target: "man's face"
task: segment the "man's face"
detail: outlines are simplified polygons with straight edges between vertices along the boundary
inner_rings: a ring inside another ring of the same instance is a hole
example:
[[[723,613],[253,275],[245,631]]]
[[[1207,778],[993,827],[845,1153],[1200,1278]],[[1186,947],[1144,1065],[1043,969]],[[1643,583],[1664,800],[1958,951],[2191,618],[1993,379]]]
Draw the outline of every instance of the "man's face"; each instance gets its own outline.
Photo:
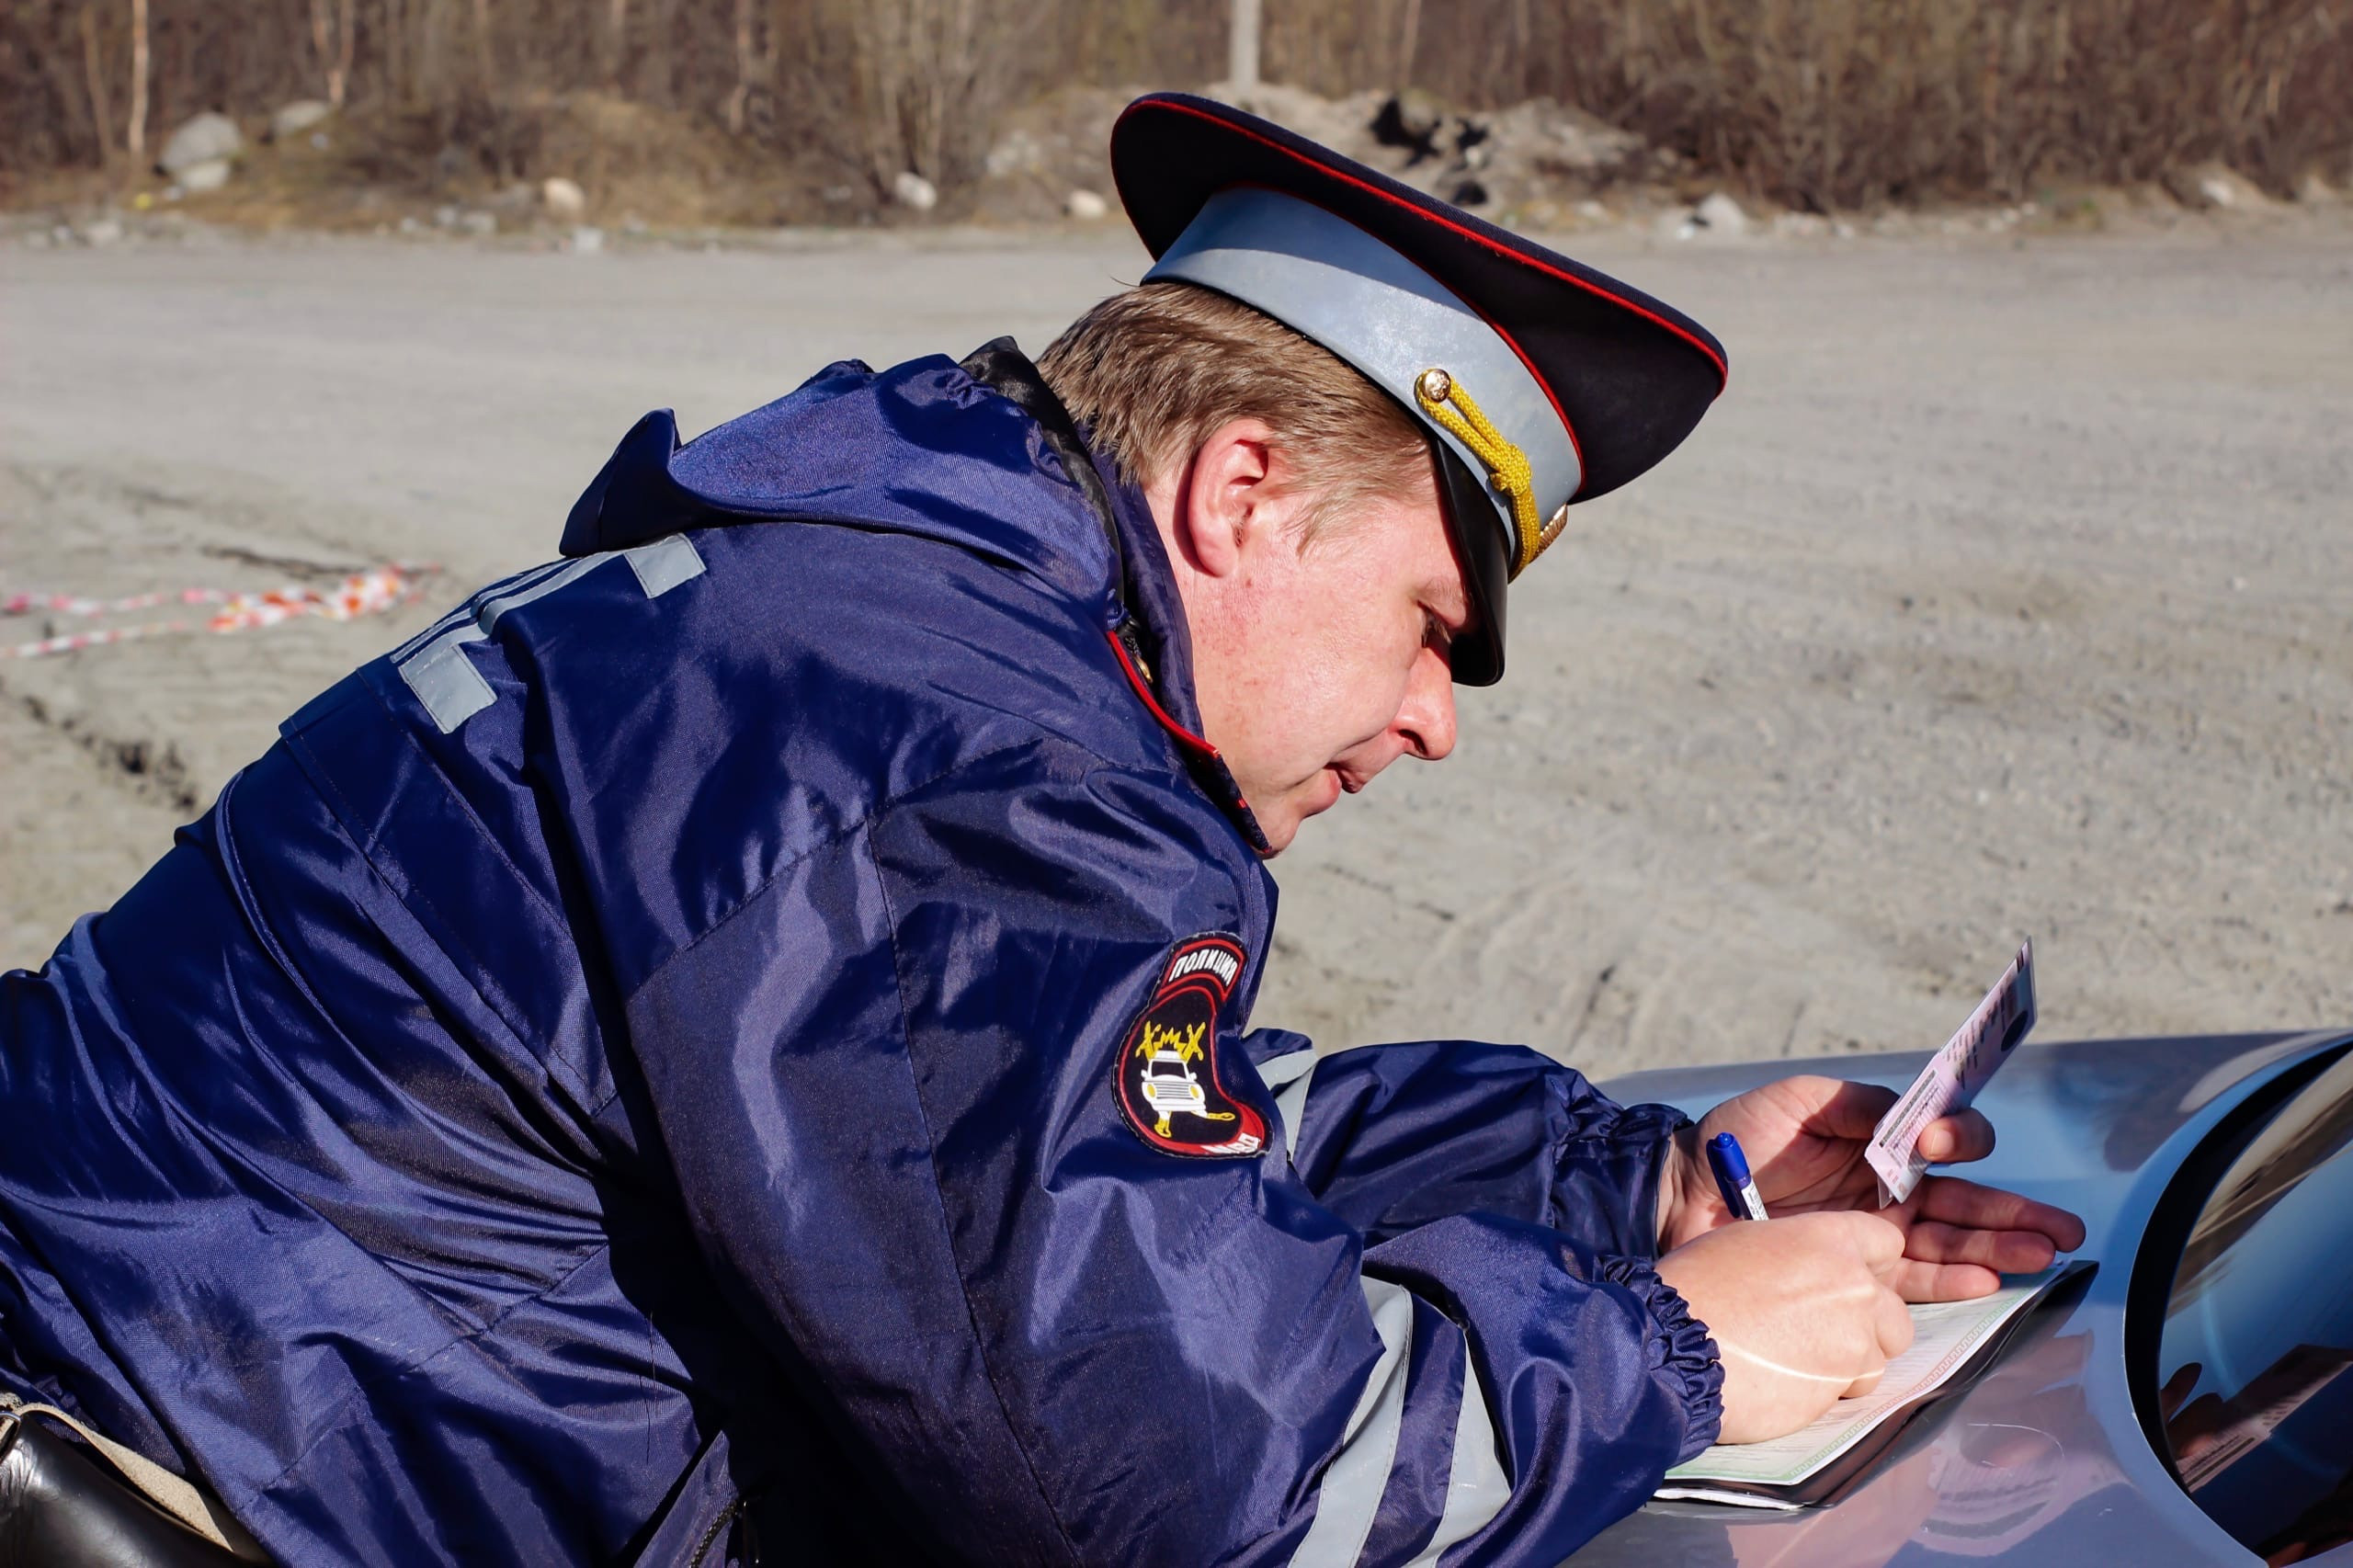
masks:
[[[1234,421],[1213,437],[1184,469],[1153,488],[1152,506],[1168,540],[1188,614],[1205,735],[1222,754],[1275,851],[1289,846],[1302,821],[1361,789],[1401,755],[1442,759],[1455,744],[1455,715],[1447,643],[1468,626],[1470,608],[1462,575],[1427,468],[1408,492],[1368,501],[1336,517],[1302,551],[1291,527],[1313,501],[1284,470],[1285,455],[1256,421]]]

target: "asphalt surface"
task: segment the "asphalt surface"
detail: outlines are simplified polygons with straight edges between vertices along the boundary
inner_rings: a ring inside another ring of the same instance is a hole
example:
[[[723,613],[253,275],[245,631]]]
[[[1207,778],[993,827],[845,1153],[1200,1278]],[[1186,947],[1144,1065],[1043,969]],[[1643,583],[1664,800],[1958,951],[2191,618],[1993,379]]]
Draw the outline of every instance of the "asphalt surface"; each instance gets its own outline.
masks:
[[[1307,1029],[1327,1046],[1430,1035],[1527,1040],[1602,1075],[1643,1066],[1939,1044],[2026,936],[2041,960],[2042,1039],[2353,1024],[2353,219],[2326,215],[2164,235],[1764,242],[1699,248],[1608,235],[1577,250],[1705,320],[1731,347],[1733,385],[1690,442],[1650,479],[1576,512],[1572,531],[1515,591],[1510,676],[1463,699],[1461,747],[1444,765],[1404,765],[1313,824],[1276,865],[1284,907],[1257,1020]],[[961,353],[1004,331],[1038,348],[1076,311],[1141,271],[1130,241],[1065,234],[827,240],[714,254],[658,248],[576,256],[397,241],[225,240],[57,252],[0,244],[0,586],[111,595],[192,585],[268,587],[396,558],[447,564],[426,600],[382,619],[132,643],[0,666],[0,963],[38,964],[74,915],[109,903],[301,700],[482,582],[552,554],[564,509],[639,414],[667,404],[695,431],[782,393],[828,359]],[[0,619],[0,642],[49,631],[39,616]]]

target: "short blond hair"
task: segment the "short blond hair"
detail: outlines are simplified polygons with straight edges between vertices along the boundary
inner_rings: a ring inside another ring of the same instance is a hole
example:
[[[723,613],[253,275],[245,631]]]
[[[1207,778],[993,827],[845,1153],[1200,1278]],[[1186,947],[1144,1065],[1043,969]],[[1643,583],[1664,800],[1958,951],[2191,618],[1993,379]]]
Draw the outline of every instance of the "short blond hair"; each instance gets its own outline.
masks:
[[[1356,503],[1373,495],[1396,494],[1432,479],[1427,441],[1418,424],[1389,395],[1332,352],[1270,317],[1227,296],[1183,281],[1149,282],[1100,301],[1058,336],[1039,359],[1040,370],[1098,451],[1131,483],[1149,488],[1191,455],[1219,426],[1237,417],[1263,420],[1290,459],[1313,502],[1303,509],[1296,535],[1302,548]]]

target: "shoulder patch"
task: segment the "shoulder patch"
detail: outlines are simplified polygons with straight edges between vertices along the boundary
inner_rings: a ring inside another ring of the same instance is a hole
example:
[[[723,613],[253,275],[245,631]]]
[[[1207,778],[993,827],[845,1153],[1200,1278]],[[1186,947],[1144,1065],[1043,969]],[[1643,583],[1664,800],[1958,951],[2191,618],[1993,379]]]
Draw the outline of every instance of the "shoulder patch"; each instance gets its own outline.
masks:
[[[1238,981],[1247,958],[1237,938],[1215,934],[1194,937],[1177,944],[1165,966],[1153,996],[1129,1029],[1114,1064],[1114,1092],[1127,1124],[1150,1146],[1173,1154],[1198,1157],[1241,1157],[1256,1154],[1266,1146],[1266,1123],[1258,1113],[1226,1092],[1219,1079],[1216,1058],[1220,1010]]]

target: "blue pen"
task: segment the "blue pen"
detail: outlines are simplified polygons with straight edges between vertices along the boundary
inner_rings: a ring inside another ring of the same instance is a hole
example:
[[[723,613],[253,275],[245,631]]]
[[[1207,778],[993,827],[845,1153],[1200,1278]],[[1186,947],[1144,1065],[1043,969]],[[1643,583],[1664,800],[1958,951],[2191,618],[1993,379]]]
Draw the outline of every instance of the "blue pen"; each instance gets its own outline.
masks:
[[[1740,1144],[1733,1133],[1723,1131],[1710,1140],[1707,1146],[1709,1160],[1724,1204],[1733,1218],[1762,1221],[1768,1217]]]

